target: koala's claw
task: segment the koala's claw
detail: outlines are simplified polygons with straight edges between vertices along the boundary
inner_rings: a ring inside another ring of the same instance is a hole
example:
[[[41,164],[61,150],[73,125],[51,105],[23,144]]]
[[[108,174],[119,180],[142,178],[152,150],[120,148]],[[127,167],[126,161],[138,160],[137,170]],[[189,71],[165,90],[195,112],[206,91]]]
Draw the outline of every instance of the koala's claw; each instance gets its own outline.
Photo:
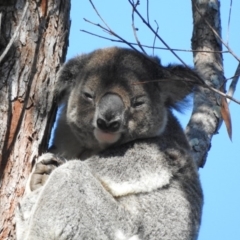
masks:
[[[66,162],[66,160],[55,155],[51,153],[45,153],[47,154],[43,154],[38,160],[34,168],[30,177],[30,181],[29,186],[30,184],[30,190],[33,191],[44,185],[52,171],[58,167]]]

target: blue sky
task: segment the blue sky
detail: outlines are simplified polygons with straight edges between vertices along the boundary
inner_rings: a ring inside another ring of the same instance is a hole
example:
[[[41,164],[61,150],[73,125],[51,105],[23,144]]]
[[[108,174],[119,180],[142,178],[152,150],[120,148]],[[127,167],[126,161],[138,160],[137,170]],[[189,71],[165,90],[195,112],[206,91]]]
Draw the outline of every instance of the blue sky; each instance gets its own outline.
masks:
[[[228,138],[225,126],[223,124],[218,134],[213,137],[212,146],[209,152],[206,165],[203,169],[200,169],[200,175],[204,192],[205,200],[202,222],[199,238],[199,240],[240,240],[240,156],[239,152],[240,146],[240,116],[240,106],[232,102],[230,106],[233,130],[233,138],[232,143]],[[192,22],[191,1],[163,0],[151,0],[149,8],[149,15],[152,26],[156,27],[154,20],[158,21],[159,29],[159,34],[167,43],[171,48],[186,49],[191,49]],[[111,38],[113,37],[108,35],[98,28],[85,22],[83,18],[102,24],[88,0],[72,0],[70,42],[67,57],[68,59],[82,53],[87,53],[95,49],[112,46],[119,46],[126,47],[126,45],[112,42],[89,35],[80,31],[82,29]],[[105,0],[100,2],[95,0],[94,3],[104,19],[114,32],[130,42],[135,42],[131,24],[131,8],[127,0],[117,1]],[[221,0],[221,6],[222,28],[222,36],[224,40],[229,42],[231,48],[240,58],[240,36],[239,25],[240,19],[239,14],[240,4],[239,0],[233,0],[230,28],[228,31],[228,20],[230,0]],[[135,26],[139,29],[138,33],[138,37],[141,43],[152,46],[153,40],[153,35],[136,16]],[[229,54],[224,54],[224,69],[226,78],[230,78],[234,75],[238,62]],[[177,59],[168,51],[162,50],[155,50],[155,54],[160,57],[163,65],[170,63],[179,63]],[[193,66],[193,62],[192,53],[178,52],[178,54],[188,65]],[[190,108],[184,115],[180,115],[180,121],[184,127],[187,123],[191,112]],[[145,17],[146,15],[146,0],[141,0],[139,9]],[[240,100],[240,85],[234,97]],[[149,54],[153,54],[151,49],[145,49]],[[160,42],[156,42],[156,46],[163,47]]]

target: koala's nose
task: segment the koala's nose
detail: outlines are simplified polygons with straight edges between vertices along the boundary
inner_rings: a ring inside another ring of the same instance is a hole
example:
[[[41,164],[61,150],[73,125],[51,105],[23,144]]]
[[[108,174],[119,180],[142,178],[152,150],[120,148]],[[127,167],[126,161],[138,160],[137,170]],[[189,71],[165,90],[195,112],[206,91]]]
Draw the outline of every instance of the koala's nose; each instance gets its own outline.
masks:
[[[110,132],[114,132],[118,131],[121,127],[123,121],[124,109],[124,104],[121,98],[121,97],[114,93],[108,93],[103,96],[99,102],[98,106],[96,122],[97,126],[100,130]]]
[[[120,126],[121,125],[119,120],[117,121],[108,121],[101,118],[98,118],[97,120],[97,124],[98,128],[104,131],[117,132],[115,131],[119,130]]]

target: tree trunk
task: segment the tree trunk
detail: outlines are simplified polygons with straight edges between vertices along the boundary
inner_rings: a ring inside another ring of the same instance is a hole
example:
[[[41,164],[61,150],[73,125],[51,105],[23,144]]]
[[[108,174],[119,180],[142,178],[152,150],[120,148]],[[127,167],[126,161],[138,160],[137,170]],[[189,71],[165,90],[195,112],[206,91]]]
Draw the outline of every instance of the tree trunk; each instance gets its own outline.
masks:
[[[56,107],[53,101],[53,90],[56,79],[56,73],[61,64],[65,59],[68,41],[68,36],[70,25],[69,15],[70,13],[70,0],[40,0],[36,1],[32,0],[25,1],[19,0],[0,0],[0,81],[0,154],[0,217],[0,239],[15,239],[14,222],[14,212],[17,204],[24,192],[27,179],[34,161],[42,152],[46,151],[51,125]]]
[[[211,52],[193,52],[195,67],[201,77],[208,85],[218,89],[224,86],[224,82],[223,63],[221,51],[222,51],[222,46],[221,42],[211,28],[211,27],[216,31],[219,36],[221,36],[220,7],[220,2],[217,0],[192,0],[193,20],[194,23],[192,41],[192,49],[200,51],[213,51]],[[206,160],[206,157],[211,145],[212,136],[217,132],[222,122],[221,113],[221,97],[213,92],[206,88],[199,87],[194,95],[194,109],[189,123],[186,130],[187,135],[192,148],[193,155],[199,167],[203,167]]]

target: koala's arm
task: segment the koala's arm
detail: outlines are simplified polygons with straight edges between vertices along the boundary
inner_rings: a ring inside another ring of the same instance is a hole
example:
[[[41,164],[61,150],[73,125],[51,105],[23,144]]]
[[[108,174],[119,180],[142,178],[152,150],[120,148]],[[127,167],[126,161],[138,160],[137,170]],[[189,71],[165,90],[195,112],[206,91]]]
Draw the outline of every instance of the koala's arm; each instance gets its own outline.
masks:
[[[92,174],[90,169],[85,163],[78,160],[74,160],[66,163],[53,171],[44,186],[26,196],[23,200],[18,211],[17,228],[17,239],[33,240],[54,239],[64,240],[81,239],[112,239],[116,240],[129,239],[134,240],[141,239],[137,237],[138,228],[137,219],[133,216],[106,191],[101,184]],[[24,211],[29,209],[30,202],[34,202],[28,217]],[[25,223],[23,217],[27,217]]]

